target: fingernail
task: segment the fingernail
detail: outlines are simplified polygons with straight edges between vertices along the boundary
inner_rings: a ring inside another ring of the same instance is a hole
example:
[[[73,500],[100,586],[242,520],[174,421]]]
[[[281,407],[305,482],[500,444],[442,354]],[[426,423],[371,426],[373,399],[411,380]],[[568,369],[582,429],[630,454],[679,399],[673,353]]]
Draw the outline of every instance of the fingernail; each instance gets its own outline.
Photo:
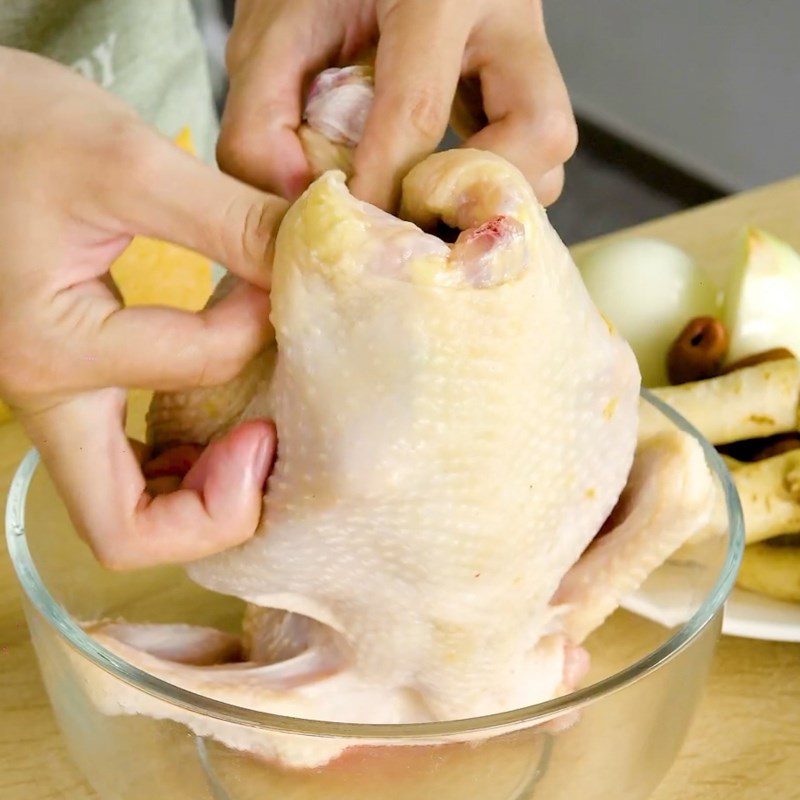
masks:
[[[274,441],[271,435],[265,433],[258,446],[255,453],[253,463],[254,475],[258,483],[263,483],[266,479],[273,459],[274,451]]]

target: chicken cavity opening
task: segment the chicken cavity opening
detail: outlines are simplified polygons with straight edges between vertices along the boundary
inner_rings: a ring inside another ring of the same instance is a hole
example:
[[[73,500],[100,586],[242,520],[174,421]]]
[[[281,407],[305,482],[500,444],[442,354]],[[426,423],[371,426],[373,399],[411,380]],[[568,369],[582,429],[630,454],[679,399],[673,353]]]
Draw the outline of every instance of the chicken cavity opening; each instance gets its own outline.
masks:
[[[344,202],[350,204],[353,214],[361,219],[369,230],[358,258],[367,272],[383,277],[404,281],[430,283],[440,287],[483,289],[500,285],[518,279],[528,267],[529,257],[525,228],[519,220],[508,214],[497,214],[475,225],[458,229],[454,242],[446,242],[437,234],[441,231],[429,232],[422,229],[412,220],[401,219],[351,195],[341,176],[334,182]]]
[[[519,221],[510,216],[498,215],[477,226],[463,230],[452,247],[449,257],[449,262],[471,286],[478,288],[498,285],[519,277],[527,266],[527,252],[524,227]]]
[[[528,254],[524,239],[524,227],[512,214],[522,201],[516,188],[490,174],[474,181],[468,190],[456,197],[441,221],[447,231],[424,224],[429,233],[354,199],[361,213],[375,231],[367,264],[370,271],[383,276],[404,280],[415,279],[411,269],[413,260],[434,256],[445,259],[445,265],[436,272],[433,283],[444,286],[485,288],[501,284],[519,277],[527,266]],[[332,144],[352,149],[360,142],[374,96],[373,70],[368,65],[325,69],[311,83],[306,101],[303,121]],[[404,189],[424,193],[427,188],[417,183]],[[331,164],[313,164],[315,171],[320,173]],[[444,174],[431,178],[447,181],[451,176]],[[409,223],[420,222],[411,214]]]

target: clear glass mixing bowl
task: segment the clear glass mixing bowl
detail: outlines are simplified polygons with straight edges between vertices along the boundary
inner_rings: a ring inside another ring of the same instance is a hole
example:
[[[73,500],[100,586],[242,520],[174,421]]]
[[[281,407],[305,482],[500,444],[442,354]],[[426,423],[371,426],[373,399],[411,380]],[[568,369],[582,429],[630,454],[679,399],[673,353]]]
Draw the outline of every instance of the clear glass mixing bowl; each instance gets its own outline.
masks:
[[[727,534],[704,543],[684,569],[669,571],[685,610],[683,623],[671,629],[620,610],[586,642],[594,663],[585,688],[546,703],[476,719],[409,725],[358,725],[302,720],[254,712],[188,692],[146,674],[97,645],[75,621],[119,617],[136,622],[189,622],[236,630],[243,607],[238,601],[212,594],[189,582],[180,568],[159,568],[123,574],[107,572],[97,564],[72,529],[65,510],[34,451],[21,464],[10,491],[7,512],[7,542],[24,594],[25,610],[44,681],[61,728],[75,760],[103,800],[269,800],[530,800],[636,800],[648,796],[670,767],[683,740],[704,684],[721,624],[723,604],[733,584],[743,548],[742,512],[726,469],[713,449],[697,436],[727,500]],[[342,755],[314,769],[295,769],[225,745],[212,736],[198,736],[189,725],[141,715],[107,715],[94,703],[92,689],[101,681],[148,695],[194,719],[304,743],[329,744]],[[696,435],[684,421],[650,398],[673,423]]]

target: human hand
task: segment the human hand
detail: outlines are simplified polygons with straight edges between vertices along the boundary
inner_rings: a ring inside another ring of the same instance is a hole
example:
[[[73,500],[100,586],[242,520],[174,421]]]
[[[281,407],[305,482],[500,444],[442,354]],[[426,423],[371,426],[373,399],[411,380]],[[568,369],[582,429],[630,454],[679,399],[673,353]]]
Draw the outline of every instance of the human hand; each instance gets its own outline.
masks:
[[[526,176],[543,204],[553,203],[563,186],[563,164],[576,148],[577,133],[568,95],[545,33],[540,0],[336,0],[321,5],[313,0],[238,0],[227,53],[230,86],[218,149],[219,164],[231,174],[293,199],[309,183],[310,171],[296,132],[301,122],[304,89],[310,78],[326,66],[351,63],[359,53],[377,41],[374,101],[361,142],[356,151],[351,188],[357,196],[388,209],[396,203],[400,180],[412,166],[434,150],[444,135],[459,82],[457,110],[466,111],[477,91],[486,117],[477,125],[475,113],[456,114],[468,146],[491,150],[512,161]]]
[[[64,68],[27,53],[0,48],[0,84],[4,99],[0,135],[0,395],[10,402],[45,461],[77,528],[103,564],[117,568],[194,559],[242,542],[254,533],[260,515],[263,486],[273,458],[274,432],[269,422],[248,422],[208,446],[185,477],[179,490],[156,497],[148,492],[140,464],[146,449],[128,441],[124,434],[125,386],[170,389],[219,383],[231,377],[261,348],[270,334],[268,290],[273,236],[287,203],[244,185],[184,153],[138,119],[122,102]],[[108,273],[110,264],[136,233],[164,239],[204,253],[244,279],[222,302],[199,314],[158,307],[123,308]]]

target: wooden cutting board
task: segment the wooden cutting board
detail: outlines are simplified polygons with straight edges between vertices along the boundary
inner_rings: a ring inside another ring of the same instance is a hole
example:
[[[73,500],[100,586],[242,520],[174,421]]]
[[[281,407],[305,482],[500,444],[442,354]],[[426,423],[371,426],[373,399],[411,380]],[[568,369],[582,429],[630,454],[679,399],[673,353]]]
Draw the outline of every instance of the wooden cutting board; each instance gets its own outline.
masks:
[[[797,800],[800,796],[800,646],[724,637],[717,652],[706,695],[682,754],[652,800]],[[0,796],[5,800],[98,800],[69,760],[57,730],[38,674],[18,596],[18,590],[5,549],[0,554]],[[657,236],[684,248],[717,278],[739,257],[742,228],[757,224],[800,248],[800,178],[779,183],[605,237],[574,248],[577,253],[609,239],[641,235]],[[29,444],[17,424],[0,425],[0,498],[4,507],[10,477]]]

